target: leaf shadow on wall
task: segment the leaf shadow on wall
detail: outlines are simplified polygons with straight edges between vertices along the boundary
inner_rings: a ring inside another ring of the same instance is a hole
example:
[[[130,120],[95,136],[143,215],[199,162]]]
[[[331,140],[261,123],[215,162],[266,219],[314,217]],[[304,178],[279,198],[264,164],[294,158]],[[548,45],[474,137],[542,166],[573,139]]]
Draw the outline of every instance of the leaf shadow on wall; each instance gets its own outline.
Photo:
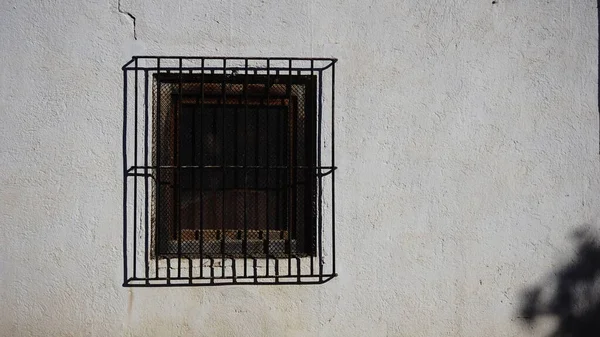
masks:
[[[571,262],[554,271],[546,283],[528,288],[522,295],[522,305],[520,309],[519,318],[534,328],[537,319],[549,317],[554,318],[557,324],[554,330],[549,336],[554,337],[600,337],[600,238],[592,233],[589,229],[582,228],[573,233],[573,240],[577,246],[576,254]]]

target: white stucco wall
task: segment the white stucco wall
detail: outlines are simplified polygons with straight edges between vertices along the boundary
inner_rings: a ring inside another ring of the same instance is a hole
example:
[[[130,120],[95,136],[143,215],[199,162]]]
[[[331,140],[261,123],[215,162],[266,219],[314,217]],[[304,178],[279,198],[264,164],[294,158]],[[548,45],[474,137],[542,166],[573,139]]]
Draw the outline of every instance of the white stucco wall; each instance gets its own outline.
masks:
[[[595,1],[448,0],[444,1],[162,1],[120,0],[92,1],[29,1],[3,0],[0,5],[0,336],[520,336],[541,335],[556,323],[550,320],[532,330],[517,319],[523,289],[544,280],[554,269],[573,258],[570,234],[582,225],[599,226],[600,205],[598,105],[598,25]],[[289,56],[339,57],[336,72],[337,158],[338,278],[322,286],[231,286],[211,288],[122,289],[122,187],[121,156],[122,106],[122,66],[133,54],[164,55]],[[132,19],[122,11],[135,16],[135,41]]]

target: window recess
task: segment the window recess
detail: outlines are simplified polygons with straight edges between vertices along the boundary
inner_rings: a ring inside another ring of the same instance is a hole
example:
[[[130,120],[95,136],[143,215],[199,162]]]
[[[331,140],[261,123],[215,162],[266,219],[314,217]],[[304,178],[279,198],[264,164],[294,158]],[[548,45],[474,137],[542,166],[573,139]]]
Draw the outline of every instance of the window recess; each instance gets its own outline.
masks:
[[[124,261],[124,286],[175,286],[241,284],[321,284],[335,277],[334,130],[334,89],[335,59],[188,57],[141,57],[135,57],[123,66],[124,117],[123,150],[124,180],[124,218],[123,239]]]

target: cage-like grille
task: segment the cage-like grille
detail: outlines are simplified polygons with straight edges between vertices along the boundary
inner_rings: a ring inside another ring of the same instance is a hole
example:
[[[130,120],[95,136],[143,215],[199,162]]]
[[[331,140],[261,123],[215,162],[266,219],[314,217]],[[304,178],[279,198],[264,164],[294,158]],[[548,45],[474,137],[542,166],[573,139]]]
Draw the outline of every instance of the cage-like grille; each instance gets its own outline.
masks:
[[[234,283],[280,284],[323,283],[335,276],[334,178],[333,123],[335,59],[184,57],[135,57],[124,66],[124,235],[124,286],[195,285],[214,285]]]

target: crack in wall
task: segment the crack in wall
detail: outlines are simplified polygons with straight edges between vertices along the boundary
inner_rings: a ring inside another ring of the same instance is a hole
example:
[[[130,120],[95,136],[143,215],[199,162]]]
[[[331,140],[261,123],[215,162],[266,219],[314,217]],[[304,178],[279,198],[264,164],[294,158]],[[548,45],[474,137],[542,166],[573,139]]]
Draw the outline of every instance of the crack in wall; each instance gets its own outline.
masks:
[[[136,23],[136,17],[129,12],[121,9],[121,0],[118,0],[118,12],[127,16],[132,19],[133,27],[133,34],[134,40],[137,40]]]

